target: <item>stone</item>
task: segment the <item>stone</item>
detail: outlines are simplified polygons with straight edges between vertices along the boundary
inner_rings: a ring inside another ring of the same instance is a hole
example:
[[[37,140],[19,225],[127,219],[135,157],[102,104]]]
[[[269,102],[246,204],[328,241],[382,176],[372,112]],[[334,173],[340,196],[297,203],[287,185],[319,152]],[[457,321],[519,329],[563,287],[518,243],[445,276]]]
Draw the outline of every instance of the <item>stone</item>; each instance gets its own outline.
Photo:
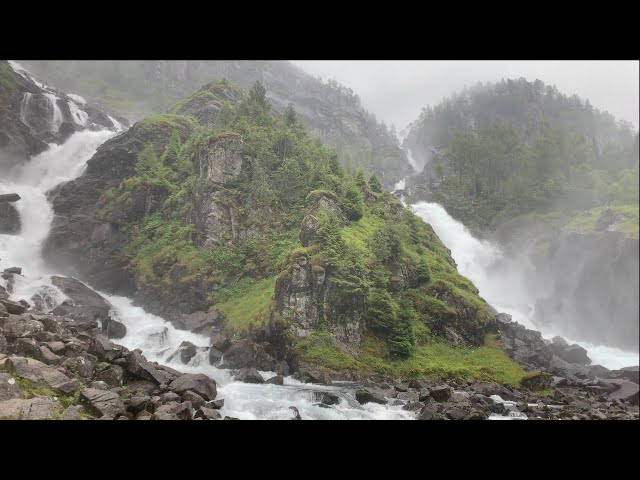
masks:
[[[190,402],[184,402],[180,403],[176,402],[170,402],[157,408],[151,418],[151,420],[189,420],[193,419],[193,410]]]
[[[616,378],[621,378],[629,380],[635,383],[639,383],[640,375],[639,366],[633,366],[631,367],[625,367],[615,371]]]
[[[180,394],[190,390],[198,394],[207,401],[214,400],[217,394],[215,381],[203,374],[183,374],[172,382],[169,386],[170,389]]]
[[[206,400],[196,393],[189,390],[182,394],[182,400],[190,402],[194,409],[198,409],[206,404]]]
[[[6,299],[0,298],[0,302],[4,307],[9,314],[20,315],[28,309],[23,304]]]
[[[88,353],[82,353],[82,354],[67,359],[62,364],[67,370],[86,379],[91,378],[98,361],[97,357]]]
[[[207,404],[209,408],[218,409],[219,409],[223,408],[225,401],[224,403],[224,399],[218,399],[208,402]]]
[[[19,194],[15,193],[11,193],[7,194],[0,194],[0,203],[12,203],[20,200],[21,198]]]
[[[318,402],[325,405],[338,405],[340,402],[340,397],[330,392],[314,392],[313,397],[313,402]]]
[[[126,370],[139,377],[153,382],[159,385],[170,381],[172,376],[161,370],[157,369],[151,364],[137,351],[127,353],[126,358]]]
[[[215,347],[213,345],[209,350],[209,361],[210,365],[216,366],[219,364],[223,357],[223,353]]]
[[[100,361],[114,362],[115,360],[126,356],[128,352],[126,348],[120,345],[117,345],[110,341],[106,336],[99,334],[92,339],[89,344],[88,352],[96,356]]]
[[[276,364],[275,359],[267,353],[262,345],[249,339],[241,339],[230,346],[224,353],[224,363],[221,368],[232,368],[236,369],[247,368],[255,368],[264,371],[272,371]]]
[[[62,414],[62,420],[80,420],[86,417],[87,415],[86,409],[81,405],[72,405],[65,409]]]
[[[226,335],[219,333],[215,333],[211,336],[210,341],[211,345],[223,353],[227,348],[231,346],[231,341]]]
[[[418,380],[411,380],[408,385],[408,388],[411,388],[420,390],[423,386]]]
[[[545,372],[532,372],[531,374],[525,375],[521,381],[521,385],[531,391],[537,391],[546,389],[551,387],[553,380],[553,376]]]
[[[112,365],[95,375],[96,380],[103,381],[112,388],[119,387],[123,386],[124,380],[124,372],[123,368],[117,365]]]
[[[196,346],[192,343],[187,341],[183,341],[175,352],[167,358],[167,362],[170,362],[179,357],[182,364],[188,364],[192,358],[196,355],[198,350]]]
[[[74,392],[78,385],[78,380],[70,378],[56,369],[34,359],[14,356],[8,358],[5,365],[9,371],[17,375],[30,381],[36,385],[52,389],[68,395]]]
[[[186,315],[172,321],[172,323],[179,329],[191,331],[195,333],[208,333],[212,327],[215,327],[221,324],[222,318],[219,312],[215,310],[208,312],[196,312]]]
[[[582,365],[587,365],[591,364],[591,359],[587,355],[587,350],[577,344],[569,345],[563,345],[556,343],[552,343],[549,347],[553,353],[555,355],[567,362],[570,363]]]
[[[108,318],[102,322],[102,332],[110,339],[121,339],[125,337],[127,332],[126,326],[122,323],[111,318]]]
[[[164,404],[171,402],[180,402],[181,398],[180,397],[177,393],[169,391],[160,395],[160,401],[163,405]]]
[[[278,385],[282,386],[284,384],[284,380],[282,375],[275,375],[264,382],[264,383]]]
[[[65,347],[64,343],[60,341],[52,341],[54,342],[49,342],[45,343],[45,346],[53,353],[57,355],[64,353]]]
[[[109,385],[103,381],[94,381],[89,384],[90,388],[101,390],[109,390]]]
[[[447,401],[453,392],[453,391],[449,386],[445,384],[446,385],[441,385],[430,389],[430,394],[431,398],[432,398],[438,402],[443,402]]]
[[[16,207],[9,203],[0,203],[0,234],[9,235],[16,235],[21,232],[22,224],[20,215]]]
[[[608,398],[610,401],[619,400],[630,403],[632,405],[639,405],[639,385],[629,380],[623,379],[618,381],[620,386],[618,390],[609,395]]]
[[[357,401],[361,404],[371,403],[386,404],[387,402],[384,396],[380,390],[375,390],[371,388],[365,388],[356,390],[355,395]]]
[[[292,420],[302,420],[298,409],[294,406],[290,406],[289,408],[292,412],[293,413],[293,417]]]
[[[467,415],[467,413],[463,410],[457,407],[452,407],[447,409],[446,409],[444,413],[446,417],[452,420],[460,420],[464,419]]]
[[[22,398],[21,391],[17,383],[13,377],[9,374],[0,372],[0,401],[9,400],[15,398]]]
[[[23,420],[56,419],[56,412],[62,411],[62,406],[52,398],[48,397],[36,397],[29,399],[21,399],[15,398],[3,401],[0,401],[0,418],[6,419]]]
[[[97,320],[101,322],[108,322],[111,318],[108,312],[113,308],[103,297],[93,290],[74,278],[57,276],[51,276],[51,283],[60,290],[69,298],[52,310],[51,314],[73,318],[76,321],[83,323],[89,323]]]
[[[217,420],[221,418],[221,415],[218,410],[201,406],[196,410],[195,418],[199,418],[205,420]]]
[[[112,392],[91,388],[83,388],[80,392],[80,396],[81,400],[87,402],[91,407],[93,409],[99,413],[101,417],[114,418],[119,414],[124,413],[124,404],[118,395]]]
[[[240,382],[247,383],[254,383],[258,384],[265,383],[263,378],[257,369],[253,368],[246,368],[240,370],[235,376],[235,380]]]
[[[12,352],[17,355],[27,357],[35,358],[40,360],[40,350],[38,344],[34,339],[30,338],[19,338],[12,344]]]

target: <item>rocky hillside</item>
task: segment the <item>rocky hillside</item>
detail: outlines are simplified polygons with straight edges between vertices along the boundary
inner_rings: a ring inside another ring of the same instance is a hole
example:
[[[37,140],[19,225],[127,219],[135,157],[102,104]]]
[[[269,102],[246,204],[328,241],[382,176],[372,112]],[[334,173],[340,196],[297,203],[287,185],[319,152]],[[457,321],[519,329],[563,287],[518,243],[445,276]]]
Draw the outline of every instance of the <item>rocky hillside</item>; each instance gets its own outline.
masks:
[[[0,64],[0,168],[8,169],[47,149],[50,143],[60,144],[70,137],[74,132],[86,129],[111,128],[117,131],[129,125],[125,119],[116,120],[96,105],[88,104],[76,96],[71,97],[53,88],[36,81],[28,74],[20,70],[16,71],[8,62],[3,60]]]
[[[523,373],[486,337],[495,321],[474,286],[459,274],[449,253],[430,227],[382,189],[377,177],[350,176],[341,168],[338,155],[308,135],[293,110],[282,116],[271,108],[262,85],[257,82],[248,94],[228,81],[210,83],[166,113],[137,122],[129,131],[104,143],[88,163],[86,173],[49,193],[56,217],[44,249],[47,260],[59,270],[78,277],[100,289],[135,297],[141,305],[183,327],[193,322],[223,326],[229,336],[258,342],[266,360],[257,367],[266,370],[283,361],[293,372],[306,362],[351,374],[398,371],[426,374],[455,369],[454,375],[501,376],[517,383]],[[506,370],[501,373],[468,355],[474,347],[481,347]],[[434,369],[432,354],[452,357]]]
[[[165,111],[179,100],[191,94],[203,84],[214,79],[226,78],[247,89],[256,81],[260,81],[267,87],[269,100],[277,111],[284,112],[289,103],[293,104],[300,118],[312,135],[339,150],[342,164],[352,171],[362,167],[368,175],[376,174],[387,188],[392,188],[395,183],[411,172],[404,153],[399,147],[397,139],[387,128],[363,108],[358,97],[350,89],[331,81],[324,83],[286,61],[25,61],[24,64],[38,76],[66,90],[75,91],[131,119],[136,120]]]

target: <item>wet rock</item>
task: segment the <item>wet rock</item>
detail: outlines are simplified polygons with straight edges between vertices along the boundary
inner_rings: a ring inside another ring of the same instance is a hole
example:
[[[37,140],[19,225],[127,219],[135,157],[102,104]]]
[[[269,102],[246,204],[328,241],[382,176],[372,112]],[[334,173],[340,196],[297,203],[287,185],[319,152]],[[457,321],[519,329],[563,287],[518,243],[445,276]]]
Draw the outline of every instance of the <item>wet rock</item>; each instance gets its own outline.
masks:
[[[449,386],[445,384],[446,385],[441,385],[434,387],[430,389],[430,394],[431,398],[432,398],[438,402],[443,402],[447,401],[453,392],[453,391]]]
[[[419,412],[416,418],[419,420],[445,420],[448,418],[438,411],[437,405],[432,402],[426,404]]]
[[[216,409],[220,409],[223,408],[225,402],[224,399],[217,399],[209,402],[207,402],[207,406],[210,408]]]
[[[13,203],[20,200],[21,198],[19,194],[15,193],[12,193],[8,194],[0,194],[0,203]]]
[[[263,378],[257,369],[253,368],[246,368],[240,370],[235,376],[235,380],[245,383],[251,383],[260,384],[265,382]]]
[[[304,383],[314,383],[318,384],[327,385],[331,384],[331,380],[328,376],[324,371],[315,369],[310,367],[301,367],[298,371],[293,377]]]
[[[169,385],[170,389],[178,393],[183,393],[190,390],[196,393],[206,400],[214,400],[217,394],[215,381],[203,374],[183,374],[175,380]]]
[[[102,322],[102,332],[110,339],[120,339],[125,337],[127,332],[126,326],[122,323],[112,319],[113,318],[108,318]]]
[[[340,402],[340,397],[330,392],[314,392],[313,397],[313,402],[318,402],[325,405],[338,405]]]
[[[128,351],[125,347],[112,343],[105,335],[96,335],[89,343],[88,352],[96,356],[100,361],[114,362],[115,360],[127,356]]]
[[[292,420],[302,420],[298,409],[294,406],[290,406],[289,408],[292,412],[293,413],[293,417]]]
[[[59,371],[35,359],[20,357],[9,357],[5,364],[7,369],[14,374],[31,381],[37,386],[45,387],[59,391],[64,394],[70,394],[74,392],[78,385],[78,380],[70,378]]]
[[[69,298],[50,312],[56,315],[69,317],[79,322],[88,323],[98,320],[101,322],[107,322],[111,320],[109,313],[112,307],[102,296],[76,279],[70,277],[52,276],[51,279],[52,284],[61,290],[67,297]]]
[[[196,312],[180,317],[172,322],[178,329],[187,330],[200,334],[207,333],[213,328],[220,326],[222,323],[222,317],[218,311],[214,310],[210,312]]]
[[[269,384],[282,385],[284,384],[284,380],[282,375],[276,375],[272,377],[265,381],[265,383]]]
[[[211,346],[209,350],[209,357],[208,355],[210,365],[216,366],[219,364],[223,357],[223,353],[215,347]]]
[[[11,235],[16,235],[20,233],[22,226],[21,218],[17,209],[15,206],[9,203],[0,203],[0,234]]]
[[[192,343],[187,341],[183,341],[175,352],[167,358],[167,361],[170,362],[179,357],[182,364],[188,364],[191,360],[196,355],[198,350],[196,346]]]
[[[259,370],[267,371],[271,371],[275,368],[276,362],[274,358],[266,352],[262,345],[249,339],[242,339],[230,346],[224,354],[224,360],[222,368],[230,368],[237,369],[254,367]]]
[[[9,314],[19,315],[25,312],[27,308],[24,304],[6,299],[0,298],[0,302],[4,307]]]
[[[356,390],[355,395],[356,399],[359,403],[363,405],[367,403],[371,403],[386,404],[387,402],[383,394],[380,390],[371,388],[365,388]]]
[[[210,342],[213,347],[223,353],[227,348],[231,346],[231,341],[228,337],[223,334],[219,333],[215,333],[210,337]]]
[[[114,418],[119,414],[124,413],[124,404],[118,395],[112,392],[91,388],[83,388],[80,392],[80,396],[81,400],[87,403],[94,410],[99,413],[101,417]]]
[[[205,420],[218,420],[222,417],[218,410],[206,407],[201,406],[196,410],[195,418],[199,418]]]

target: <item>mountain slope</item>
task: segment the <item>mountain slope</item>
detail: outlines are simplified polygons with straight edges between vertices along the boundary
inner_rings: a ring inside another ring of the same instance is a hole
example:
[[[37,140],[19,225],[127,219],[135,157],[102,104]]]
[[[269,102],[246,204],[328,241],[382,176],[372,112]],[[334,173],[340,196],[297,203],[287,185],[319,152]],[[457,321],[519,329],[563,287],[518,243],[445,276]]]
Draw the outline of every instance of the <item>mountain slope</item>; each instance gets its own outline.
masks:
[[[45,255],[56,267],[86,280],[99,288],[133,296],[146,308],[184,326],[198,317],[223,324],[228,335],[255,340],[251,365],[238,364],[240,358],[224,353],[226,362],[272,370],[284,360],[291,370],[310,363],[341,371],[389,373],[389,368],[406,375],[445,374],[518,382],[521,372],[487,336],[494,327],[493,317],[472,283],[458,273],[454,262],[432,229],[372,180],[346,174],[335,152],[312,139],[294,116],[274,113],[259,83],[248,94],[229,82],[212,82],[166,113],[137,122],[129,131],[104,143],[89,162],[85,175],[54,190],[50,195],[57,218],[46,244]],[[486,351],[502,366],[490,371],[465,349],[485,345]],[[198,111],[199,124],[191,116],[179,114]]]
[[[165,111],[176,102],[192,93],[203,84],[212,80],[227,78],[247,89],[256,81],[264,82],[268,90],[268,98],[277,111],[283,112],[291,102],[301,119],[309,128],[312,134],[340,150],[342,164],[352,171],[362,167],[367,174],[376,174],[389,189],[410,171],[404,152],[399,148],[397,139],[371,114],[365,111],[358,98],[351,90],[331,81],[325,84],[288,62],[278,61],[24,61],[26,65],[37,75],[65,89],[76,91],[134,120]]]

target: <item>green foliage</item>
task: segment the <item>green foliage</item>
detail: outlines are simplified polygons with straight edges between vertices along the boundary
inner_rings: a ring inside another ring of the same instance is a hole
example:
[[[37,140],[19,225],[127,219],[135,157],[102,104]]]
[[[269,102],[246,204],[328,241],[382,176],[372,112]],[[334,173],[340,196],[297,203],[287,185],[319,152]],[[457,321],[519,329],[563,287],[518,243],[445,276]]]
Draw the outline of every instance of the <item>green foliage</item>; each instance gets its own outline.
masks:
[[[393,299],[388,291],[380,289],[372,289],[367,298],[367,306],[366,319],[367,327],[371,329],[386,332],[390,331],[398,321],[399,306]]]
[[[406,358],[410,357],[414,347],[415,339],[413,327],[416,317],[415,312],[409,302],[405,300],[400,303],[397,321],[393,325],[391,334],[388,340],[388,345],[389,351],[393,357],[400,358]]]
[[[425,258],[421,258],[416,266],[416,274],[420,283],[426,283],[430,282],[431,278],[431,270],[428,263]]]
[[[345,214],[349,220],[356,221],[360,219],[364,212],[364,199],[361,191],[355,183],[348,182],[344,187],[342,202],[342,206]]]
[[[294,105],[291,103],[289,103],[287,108],[285,112],[285,120],[286,124],[290,127],[294,126],[297,122],[297,116]]]
[[[221,297],[225,299],[222,303],[216,305],[216,308],[223,312],[227,321],[227,328],[236,331],[244,331],[264,324],[268,321],[271,307],[275,283],[275,278],[271,277],[259,281],[249,278],[245,278],[227,289]]]
[[[380,193],[383,192],[383,188],[378,178],[374,175],[372,175],[369,180],[368,184],[372,192]]]

